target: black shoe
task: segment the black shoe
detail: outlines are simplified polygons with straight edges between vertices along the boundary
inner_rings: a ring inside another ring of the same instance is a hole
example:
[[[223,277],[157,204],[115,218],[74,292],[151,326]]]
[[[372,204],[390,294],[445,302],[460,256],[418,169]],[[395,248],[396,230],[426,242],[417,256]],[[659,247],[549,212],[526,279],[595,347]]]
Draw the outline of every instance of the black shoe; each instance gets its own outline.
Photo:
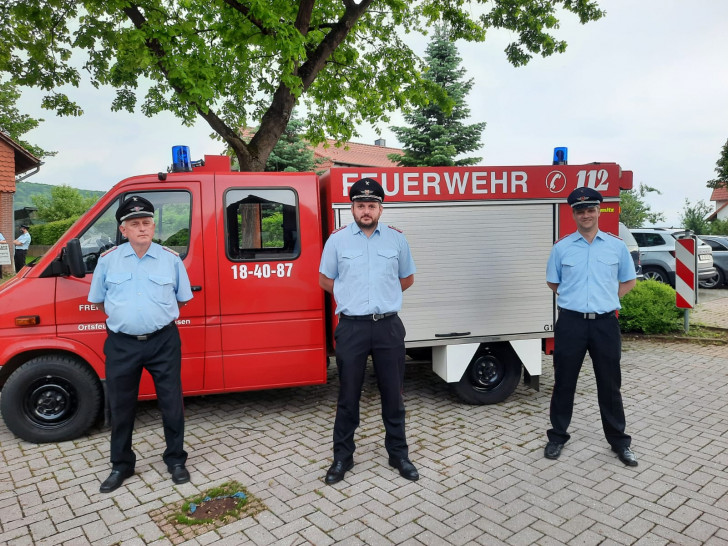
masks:
[[[544,457],[548,459],[554,460],[559,458],[564,444],[559,443],[551,441],[549,441],[545,447],[544,452]]]
[[[188,471],[182,463],[177,465],[173,465],[169,470],[172,477],[172,481],[176,484],[181,484],[186,483],[190,481],[190,475]]]
[[[409,459],[405,458],[397,459],[390,457],[389,460],[389,465],[399,470],[400,475],[406,479],[413,481],[417,481],[419,478],[419,474],[415,467]]]
[[[616,452],[620,461],[624,463],[625,465],[634,467],[638,466],[638,462],[635,455],[629,447],[612,447],[612,451]]]
[[[123,483],[125,479],[134,475],[134,469],[130,469],[125,471],[117,470],[113,470],[104,482],[100,485],[100,493],[109,493],[119,488]]]
[[[325,479],[325,483],[331,485],[337,483],[343,479],[347,471],[353,468],[354,463],[352,458],[343,461],[339,460],[340,461],[335,460],[327,472]]]

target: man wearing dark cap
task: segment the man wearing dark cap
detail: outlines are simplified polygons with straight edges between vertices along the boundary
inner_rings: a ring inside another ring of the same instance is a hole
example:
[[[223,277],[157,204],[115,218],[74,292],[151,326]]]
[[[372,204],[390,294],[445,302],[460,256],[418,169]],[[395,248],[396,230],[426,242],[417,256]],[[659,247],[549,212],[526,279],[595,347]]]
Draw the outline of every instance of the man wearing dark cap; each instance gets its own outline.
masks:
[[[385,444],[390,464],[406,479],[416,481],[420,476],[409,458],[405,432],[405,412],[402,392],[405,361],[405,328],[397,313],[401,309],[403,292],[413,284],[415,267],[406,238],[398,229],[378,223],[383,209],[384,192],[382,186],[372,178],[363,178],[352,185],[349,193],[355,222],[333,232],[325,245],[319,270],[320,286],[334,296],[339,320],[335,333],[336,357],[340,386],[333,436],[334,460],[326,475],[325,482],[330,485],[341,481],[354,464],[353,455],[355,450],[354,435],[360,421],[359,405],[368,355],[372,356],[381,398],[382,416],[385,428]]]
[[[17,239],[13,241],[15,247],[14,258],[16,274],[25,266],[27,253],[31,240],[31,236],[28,231],[29,226],[24,224],[20,226],[21,234]]]
[[[616,311],[621,308],[619,300],[636,285],[633,261],[623,241],[614,235],[599,230],[598,222],[602,197],[597,190],[581,187],[573,191],[568,198],[578,230],[554,243],[547,265],[547,284],[556,294],[559,313],[555,328],[554,368],[555,380],[550,409],[551,429],[547,431],[548,441],[543,455],[549,459],[557,459],[570,436],[567,431],[572,415],[575,391],[580,370],[587,350],[592,360],[597,385],[599,406],[604,433],[612,449],[626,466],[637,466],[637,460],[630,448],[632,438],[625,433],[626,426],[621,393],[621,336]]]
[[[153,204],[141,196],[132,196],[121,204],[116,214],[120,232],[129,241],[102,253],[94,272],[88,298],[107,314],[107,338],[104,346],[106,377],[106,390],[111,423],[110,457],[112,472],[99,488],[102,493],[110,492],[121,486],[124,480],[134,474],[136,456],[131,446],[140,378],[144,368],[152,375],[162,417],[166,446],[163,458],[175,484],[188,483],[190,476],[185,466],[187,455],[184,446],[184,418],[181,379],[181,342],[175,321],[179,316],[179,308],[193,297],[185,268],[177,253],[153,242],[155,228]]]

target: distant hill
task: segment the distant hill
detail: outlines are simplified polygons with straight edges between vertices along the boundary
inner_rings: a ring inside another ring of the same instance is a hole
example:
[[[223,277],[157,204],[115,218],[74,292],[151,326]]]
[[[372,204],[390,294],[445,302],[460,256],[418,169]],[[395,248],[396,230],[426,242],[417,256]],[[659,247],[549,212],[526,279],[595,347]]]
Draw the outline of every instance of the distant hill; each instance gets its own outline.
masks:
[[[25,182],[18,182],[16,185],[16,192],[14,198],[14,209],[16,210],[28,207],[35,207],[31,196],[38,195],[45,195],[50,196],[53,185],[39,183]],[[101,191],[85,190],[77,190],[85,197],[92,196],[98,199],[106,192]]]

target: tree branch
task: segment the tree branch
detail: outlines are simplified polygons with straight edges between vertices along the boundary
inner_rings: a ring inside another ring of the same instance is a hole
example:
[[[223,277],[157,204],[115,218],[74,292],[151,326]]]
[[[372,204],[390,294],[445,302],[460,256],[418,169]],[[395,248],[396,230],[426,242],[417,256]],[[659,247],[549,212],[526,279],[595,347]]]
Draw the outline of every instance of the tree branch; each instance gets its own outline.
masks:
[[[248,6],[242,4],[236,0],[223,0],[226,4],[249,20],[252,24],[261,30],[264,35],[273,35],[274,31],[266,27],[263,22],[253,17],[250,10]]]
[[[239,160],[245,157],[250,161],[250,153],[246,144],[235,131],[225,124],[221,118],[211,109],[191,100],[190,104],[202,118],[206,120],[213,130],[221,136],[238,154]],[[183,89],[172,81],[163,60],[166,59],[166,52],[157,38],[146,38],[144,43],[157,60],[156,63],[160,71],[171,88],[179,95],[183,94]],[[130,5],[122,10],[137,28],[141,30],[147,21],[136,5]]]

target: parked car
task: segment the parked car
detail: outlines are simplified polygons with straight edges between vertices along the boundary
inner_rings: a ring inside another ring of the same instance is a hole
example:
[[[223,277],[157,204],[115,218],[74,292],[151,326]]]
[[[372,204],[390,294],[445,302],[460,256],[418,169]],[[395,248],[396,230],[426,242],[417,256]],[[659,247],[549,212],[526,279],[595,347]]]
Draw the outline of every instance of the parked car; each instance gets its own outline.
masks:
[[[687,232],[682,230],[663,228],[636,228],[630,230],[637,241],[640,249],[640,259],[644,276],[648,279],[653,279],[675,287],[676,266],[675,255],[675,240],[686,236]],[[713,264],[712,248],[698,238],[698,281],[706,281],[715,276],[716,270]]]
[[[625,243],[634,261],[637,280],[643,280],[644,276],[642,270],[640,259],[640,250],[637,241],[629,230],[621,221],[619,224],[619,236]]]
[[[712,248],[713,261],[716,271],[715,275],[711,278],[699,281],[699,286],[703,288],[716,288],[724,286],[728,281],[728,236],[708,235],[699,235],[700,239],[702,240]]]

